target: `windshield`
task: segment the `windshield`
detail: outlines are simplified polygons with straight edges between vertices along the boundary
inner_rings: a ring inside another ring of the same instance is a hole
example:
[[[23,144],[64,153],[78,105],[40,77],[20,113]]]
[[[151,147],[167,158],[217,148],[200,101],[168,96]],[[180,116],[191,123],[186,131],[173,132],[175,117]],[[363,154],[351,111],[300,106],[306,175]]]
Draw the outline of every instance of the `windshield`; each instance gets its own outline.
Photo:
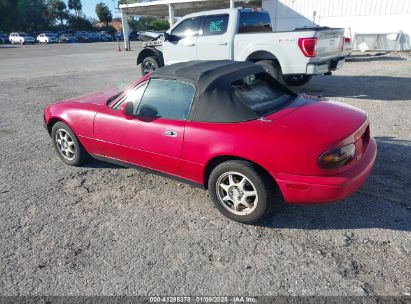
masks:
[[[24,32],[17,33],[21,36],[30,36],[28,34]]]
[[[297,96],[291,92],[286,90],[266,73],[259,73],[257,74],[252,74],[245,77],[232,83],[232,87],[245,104],[251,108],[257,115],[262,116],[268,115],[292,101]]]

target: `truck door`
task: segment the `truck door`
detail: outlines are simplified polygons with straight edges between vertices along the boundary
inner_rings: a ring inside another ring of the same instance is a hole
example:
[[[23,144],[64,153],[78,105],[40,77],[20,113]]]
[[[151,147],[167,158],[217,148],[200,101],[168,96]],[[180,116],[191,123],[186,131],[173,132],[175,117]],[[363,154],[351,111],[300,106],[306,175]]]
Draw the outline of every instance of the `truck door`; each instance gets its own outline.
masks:
[[[166,65],[174,64],[180,62],[196,60],[197,56],[197,39],[200,31],[201,17],[192,17],[194,18],[189,18],[182,21],[178,24],[176,26],[171,32],[168,40],[163,42],[162,47],[163,54]]]
[[[205,16],[203,22],[202,31],[202,35],[199,36],[197,40],[197,60],[219,60],[232,59],[231,52],[231,45],[232,41],[231,37],[232,35],[228,30],[229,14],[222,14],[220,15],[213,15]]]

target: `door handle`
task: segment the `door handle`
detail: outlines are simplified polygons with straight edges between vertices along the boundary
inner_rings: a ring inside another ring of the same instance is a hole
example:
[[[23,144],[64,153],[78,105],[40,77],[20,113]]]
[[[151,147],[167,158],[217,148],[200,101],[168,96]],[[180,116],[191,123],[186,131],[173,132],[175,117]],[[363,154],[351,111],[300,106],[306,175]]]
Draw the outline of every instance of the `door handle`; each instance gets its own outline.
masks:
[[[226,42],[218,42],[218,45],[222,45],[221,46],[229,44]]]
[[[184,45],[189,46],[195,46],[195,43],[193,42],[189,42],[191,43],[187,43]]]
[[[164,135],[170,137],[177,137],[177,132],[168,130],[166,131],[165,131]]]

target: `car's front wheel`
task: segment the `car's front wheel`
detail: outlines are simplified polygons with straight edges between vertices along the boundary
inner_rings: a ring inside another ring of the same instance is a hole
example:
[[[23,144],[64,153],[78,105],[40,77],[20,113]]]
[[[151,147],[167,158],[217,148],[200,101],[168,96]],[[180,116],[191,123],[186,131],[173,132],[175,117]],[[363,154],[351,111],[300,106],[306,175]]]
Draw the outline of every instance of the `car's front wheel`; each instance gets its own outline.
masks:
[[[22,40],[20,40],[20,44],[23,45],[24,43],[24,41]]]
[[[79,166],[83,163],[90,157],[74,133],[69,126],[62,122],[57,122],[53,127],[51,133],[52,138],[54,146],[60,158],[67,164],[73,166]]]
[[[224,215],[229,218],[238,222],[251,224],[261,219],[270,210],[269,206],[273,203],[275,191],[274,184],[267,174],[250,162],[240,160],[226,161],[214,168],[210,175],[208,185],[210,196],[216,208]]]
[[[160,66],[156,58],[154,57],[148,57],[144,59],[142,63],[141,68],[142,75],[145,75],[159,68]]]

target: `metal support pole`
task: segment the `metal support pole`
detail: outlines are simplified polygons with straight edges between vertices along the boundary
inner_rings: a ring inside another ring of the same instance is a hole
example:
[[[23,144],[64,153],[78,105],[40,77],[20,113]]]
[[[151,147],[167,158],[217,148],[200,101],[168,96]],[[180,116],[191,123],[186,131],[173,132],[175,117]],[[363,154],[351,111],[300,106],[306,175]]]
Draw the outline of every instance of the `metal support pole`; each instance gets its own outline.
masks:
[[[234,5],[235,0],[230,0],[230,8],[235,8],[235,3]]]
[[[169,21],[170,27],[172,27],[174,23],[174,16],[175,18],[174,11],[174,6],[171,4],[169,4]]]
[[[129,32],[129,28],[127,14],[121,10],[122,24],[124,40],[124,48],[127,52],[129,49],[129,35],[128,37]]]

